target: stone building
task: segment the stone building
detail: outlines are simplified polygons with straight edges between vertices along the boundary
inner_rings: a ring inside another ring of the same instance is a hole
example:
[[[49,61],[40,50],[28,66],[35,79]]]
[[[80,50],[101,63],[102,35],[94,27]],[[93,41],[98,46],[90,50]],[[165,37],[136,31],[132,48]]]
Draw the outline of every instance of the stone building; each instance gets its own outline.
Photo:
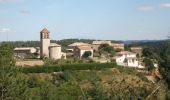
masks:
[[[122,42],[118,43],[112,43],[111,46],[116,50],[124,50],[124,43],[120,43]]]
[[[39,59],[39,50],[40,52],[39,47],[20,47],[18,48],[14,48],[14,54],[15,58],[20,59],[24,59],[32,57],[31,56],[31,55],[35,55],[37,59],[38,57]]]
[[[98,51],[99,46],[102,44],[109,44],[111,47],[112,42],[111,44],[111,41],[106,41],[102,40],[104,41],[93,41],[92,46],[93,50]]]
[[[59,59],[63,58],[66,59],[66,54],[61,52],[61,46],[55,43],[51,43],[49,47],[49,57],[52,59]]]
[[[136,53],[127,51],[123,51],[116,53],[116,54],[113,58],[113,60],[115,60],[117,64],[117,65],[124,66],[132,67],[142,69],[146,68],[145,67],[141,61],[137,58]]]
[[[49,52],[50,40],[50,36],[49,38],[50,33],[45,27],[40,33],[40,40],[41,44],[40,49],[40,54],[41,58],[46,57],[50,58],[49,57]]]
[[[83,58],[83,54],[87,51],[90,51],[92,54],[90,57],[91,58],[93,58],[93,49],[92,50],[91,46],[78,46],[74,48],[74,56],[78,58]]]
[[[73,51],[75,47],[80,46],[91,46],[91,44],[80,42],[77,42],[73,43],[69,45],[68,44],[67,51]]]
[[[60,59],[63,58],[61,57],[66,58],[66,54],[61,51],[61,46],[55,43],[50,43],[50,33],[45,27],[40,33],[40,40],[41,44],[40,49],[40,54],[41,58],[45,57],[53,59]]]
[[[142,54],[143,48],[141,47],[132,47],[130,48],[132,52],[136,53],[140,56],[142,56]]]

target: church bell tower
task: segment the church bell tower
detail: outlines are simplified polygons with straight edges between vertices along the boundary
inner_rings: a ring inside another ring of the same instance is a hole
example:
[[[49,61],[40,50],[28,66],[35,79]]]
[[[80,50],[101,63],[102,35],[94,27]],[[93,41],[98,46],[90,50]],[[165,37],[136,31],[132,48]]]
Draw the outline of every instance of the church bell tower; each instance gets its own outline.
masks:
[[[49,57],[49,52],[50,40],[50,36],[49,38],[50,34],[50,33],[47,28],[44,28],[40,33],[40,39],[41,43],[40,50],[40,54],[41,58],[46,57],[50,58]]]

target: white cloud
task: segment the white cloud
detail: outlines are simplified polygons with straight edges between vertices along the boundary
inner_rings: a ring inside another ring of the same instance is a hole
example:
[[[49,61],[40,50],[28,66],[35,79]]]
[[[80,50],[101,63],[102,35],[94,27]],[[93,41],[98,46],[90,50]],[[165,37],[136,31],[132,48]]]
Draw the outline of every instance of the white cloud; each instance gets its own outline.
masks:
[[[141,11],[146,11],[144,12],[153,11],[155,10],[155,7],[154,6],[146,5],[142,5],[144,6],[140,6],[138,9]]]
[[[15,31],[10,30],[12,29],[6,28],[1,28],[0,31],[0,33],[4,33],[13,32]]]
[[[170,3],[163,3],[159,5],[161,8],[170,8]]]

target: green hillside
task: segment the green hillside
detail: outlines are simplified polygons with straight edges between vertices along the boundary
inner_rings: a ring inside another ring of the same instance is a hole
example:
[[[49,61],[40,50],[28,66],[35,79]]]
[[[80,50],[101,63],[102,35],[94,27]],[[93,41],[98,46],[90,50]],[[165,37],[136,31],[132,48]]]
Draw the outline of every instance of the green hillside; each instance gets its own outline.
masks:
[[[29,97],[33,100],[40,100],[43,98],[48,98],[44,100],[131,100],[131,99],[135,100],[140,99],[140,100],[144,100],[157,88],[157,84],[154,84],[150,82],[146,79],[144,75],[137,72],[128,68],[123,69],[125,70],[121,70],[118,68],[106,68],[108,69],[96,70],[76,70],[52,73],[41,73],[24,74],[25,78],[26,76],[28,80],[28,85],[30,89],[30,95]],[[153,100],[165,100],[166,98],[166,89],[161,89],[161,88],[165,88],[164,84],[160,89],[160,90],[152,95],[151,95],[150,99]],[[33,95],[36,94],[38,95]]]

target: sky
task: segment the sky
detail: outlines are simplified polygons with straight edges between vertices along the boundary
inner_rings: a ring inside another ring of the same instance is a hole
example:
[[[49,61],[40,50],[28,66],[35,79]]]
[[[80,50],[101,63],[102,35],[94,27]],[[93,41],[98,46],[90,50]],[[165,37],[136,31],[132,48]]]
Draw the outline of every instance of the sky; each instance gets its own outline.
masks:
[[[67,39],[71,38],[88,39],[116,40],[156,40],[165,39],[170,33],[170,0],[0,0],[0,41],[7,41],[36,40],[40,40],[40,31],[45,27],[50,31],[50,35],[51,39],[56,40]]]

